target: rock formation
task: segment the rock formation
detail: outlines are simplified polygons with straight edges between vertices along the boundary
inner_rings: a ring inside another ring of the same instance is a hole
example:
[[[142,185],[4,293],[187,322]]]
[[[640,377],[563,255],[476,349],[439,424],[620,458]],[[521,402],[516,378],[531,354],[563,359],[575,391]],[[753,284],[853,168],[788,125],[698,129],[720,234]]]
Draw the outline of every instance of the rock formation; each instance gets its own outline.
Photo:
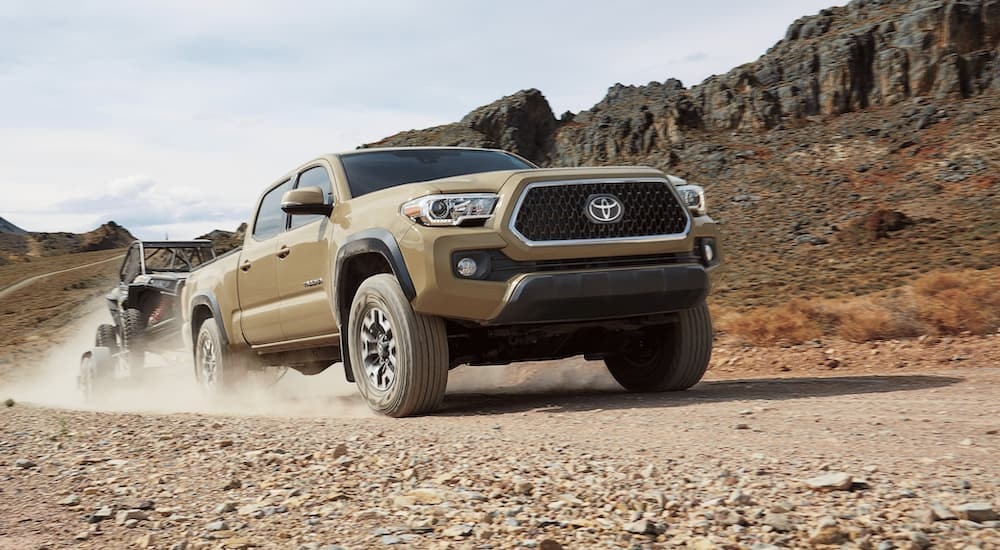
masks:
[[[198,239],[206,239],[212,241],[216,254],[222,254],[242,246],[247,227],[247,223],[241,223],[235,232],[218,229],[212,231],[204,235],[198,237]]]
[[[539,90],[525,90],[473,111],[460,122],[392,136],[372,145],[463,145],[501,147],[521,154],[543,166],[637,164],[653,166],[706,185],[711,215],[722,224],[728,266],[716,275],[713,303],[749,307],[793,296],[877,291],[896,286],[930,270],[983,269],[1000,264],[1000,226],[996,222],[1000,196],[1000,52],[1000,0],[859,0],[795,21],[782,39],[757,60],[688,88],[673,79],[641,86],[614,85],[592,109],[555,117]]]
[[[0,232],[0,258],[8,261],[22,261],[35,257],[52,256],[73,253],[124,248],[136,239],[127,229],[110,220],[94,230],[80,234],[67,232]]]
[[[855,0],[846,6],[831,8],[793,22],[782,39],[757,60],[688,88],[675,79],[638,86],[613,85],[604,99],[589,110],[557,120],[539,90],[524,90],[473,111],[459,122],[424,130],[403,132],[371,145],[461,145],[497,147],[514,151],[542,165],[572,165],[628,162],[653,155],[669,163],[672,150],[685,142],[685,134],[693,130],[721,131],[763,130],[877,106],[892,105],[917,96],[940,99],[965,98],[1000,88],[1000,0]]]

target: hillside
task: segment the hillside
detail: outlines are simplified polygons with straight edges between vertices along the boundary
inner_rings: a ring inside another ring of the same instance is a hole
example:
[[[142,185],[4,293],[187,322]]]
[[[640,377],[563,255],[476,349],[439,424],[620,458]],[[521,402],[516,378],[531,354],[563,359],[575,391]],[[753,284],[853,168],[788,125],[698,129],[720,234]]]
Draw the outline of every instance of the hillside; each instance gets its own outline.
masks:
[[[50,233],[46,232],[0,232],[0,264],[21,261],[29,261],[33,258],[56,256],[66,254],[116,249],[128,246],[135,238],[128,230],[112,221],[110,221],[93,230],[81,234],[65,232]]]
[[[247,223],[242,223],[235,231],[231,231],[216,229],[204,235],[199,236],[198,239],[204,239],[211,240],[216,254],[222,254],[230,251],[243,245],[243,242],[247,226]]]
[[[23,235],[27,233],[26,231],[15,225],[4,218],[0,217],[0,234],[12,234]]]
[[[473,111],[457,123],[397,134],[368,146],[459,145],[499,147],[517,152],[544,166],[647,164],[705,184],[712,214],[724,224],[729,266],[717,279],[716,303],[743,307],[780,302],[791,296],[821,296],[875,291],[900,285],[931,269],[984,268],[1000,264],[1000,218],[996,215],[1000,148],[1000,3],[993,1],[922,1],[912,2],[855,2],[794,21],[783,38],[757,60],[688,88],[673,79],[641,86],[614,85],[592,109],[556,118],[540,90],[524,90]]]

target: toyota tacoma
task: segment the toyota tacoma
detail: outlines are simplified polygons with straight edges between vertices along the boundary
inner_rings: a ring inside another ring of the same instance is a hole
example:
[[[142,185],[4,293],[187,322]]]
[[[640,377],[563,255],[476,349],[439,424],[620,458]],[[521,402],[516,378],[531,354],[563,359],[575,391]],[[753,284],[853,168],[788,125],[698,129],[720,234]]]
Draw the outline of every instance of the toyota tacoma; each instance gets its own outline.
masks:
[[[539,168],[521,157],[501,150],[423,147],[368,149],[322,156],[292,170],[267,187],[257,201],[242,247],[193,271],[183,289],[184,333],[193,351],[196,378],[208,391],[235,388],[254,371],[283,365],[313,375],[339,362],[372,410],[396,417],[432,412],[444,398],[449,370],[461,365],[494,365],[577,356],[603,361],[616,381],[631,392],[684,390],[701,380],[711,356],[713,333],[706,301],[710,273],[722,260],[716,223],[707,215],[703,188],[647,167]]]

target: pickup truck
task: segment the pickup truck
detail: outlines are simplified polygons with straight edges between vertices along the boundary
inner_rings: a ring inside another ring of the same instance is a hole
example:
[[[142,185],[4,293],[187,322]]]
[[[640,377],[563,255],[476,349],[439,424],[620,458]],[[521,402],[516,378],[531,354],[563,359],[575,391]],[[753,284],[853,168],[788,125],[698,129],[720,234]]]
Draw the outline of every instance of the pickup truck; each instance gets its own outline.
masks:
[[[208,391],[224,391],[240,385],[253,371],[283,365],[313,375],[339,362],[372,410],[395,417],[429,413],[443,402],[449,370],[462,365],[494,365],[577,356],[604,361],[612,376],[628,391],[683,391],[701,380],[711,356],[713,332],[706,301],[710,273],[723,261],[717,224],[707,215],[703,188],[648,167],[540,168],[512,153],[490,149],[425,147],[367,149],[321,156],[288,172],[268,186],[257,201],[242,247],[192,272],[183,291],[184,333],[193,351],[197,379]]]

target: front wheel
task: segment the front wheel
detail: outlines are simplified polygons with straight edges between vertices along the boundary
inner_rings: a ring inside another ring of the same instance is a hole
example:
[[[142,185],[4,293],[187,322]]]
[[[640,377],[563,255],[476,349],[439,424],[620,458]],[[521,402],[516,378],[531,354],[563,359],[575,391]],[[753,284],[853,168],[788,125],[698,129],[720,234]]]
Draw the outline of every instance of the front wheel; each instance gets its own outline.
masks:
[[[196,378],[199,384],[208,394],[222,394],[240,385],[247,375],[247,367],[241,356],[228,350],[223,341],[221,329],[217,321],[213,318],[209,318],[202,323],[195,341],[194,357]]]
[[[395,278],[388,274],[378,274],[362,282],[353,300],[348,323],[349,351],[352,369],[360,392],[369,406],[379,413],[394,417],[402,417],[430,412],[440,405],[446,390],[449,365],[447,334],[444,322],[439,318],[415,313]]]
[[[627,342],[623,350],[616,354],[607,356],[604,361],[608,369],[617,382],[630,392],[653,392],[685,390],[698,383],[708,368],[713,344],[713,330],[707,305],[703,302],[696,307],[679,312],[677,322],[673,324],[646,329]]]

